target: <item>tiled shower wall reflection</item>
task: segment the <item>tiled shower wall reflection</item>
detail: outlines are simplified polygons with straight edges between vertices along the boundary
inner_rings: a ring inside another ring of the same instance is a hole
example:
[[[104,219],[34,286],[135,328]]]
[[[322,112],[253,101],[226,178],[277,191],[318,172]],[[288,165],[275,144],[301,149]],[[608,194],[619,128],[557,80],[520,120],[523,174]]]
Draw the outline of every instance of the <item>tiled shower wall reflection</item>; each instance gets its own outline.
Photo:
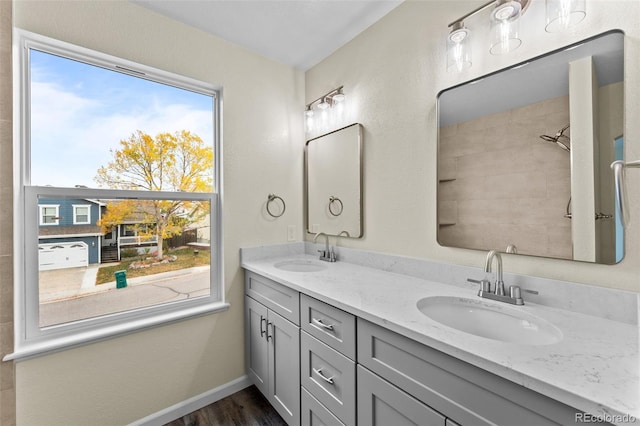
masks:
[[[11,39],[12,31],[12,1],[0,1],[0,207],[0,358],[13,351],[13,201],[12,182],[13,178],[12,155],[12,57],[11,53],[12,45]],[[0,424],[4,426],[15,424],[15,406],[14,367],[13,362],[0,362]]]
[[[569,100],[567,95],[450,126],[441,128],[438,159],[440,179],[438,191],[439,221],[439,240],[442,245],[468,248],[505,250],[508,244],[516,244],[519,253],[572,259],[571,221],[564,217],[570,194],[570,154],[554,144],[540,140],[540,135],[553,135],[569,123]]]

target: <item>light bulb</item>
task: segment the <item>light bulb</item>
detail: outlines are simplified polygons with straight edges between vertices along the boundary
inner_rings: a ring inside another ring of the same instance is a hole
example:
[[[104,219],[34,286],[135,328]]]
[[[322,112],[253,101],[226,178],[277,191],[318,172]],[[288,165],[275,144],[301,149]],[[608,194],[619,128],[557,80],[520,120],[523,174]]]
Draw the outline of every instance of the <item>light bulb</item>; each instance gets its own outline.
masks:
[[[322,110],[326,110],[330,105],[328,102],[326,97],[324,97],[321,102],[322,103],[318,104],[318,108]]]
[[[345,96],[343,93],[339,92],[332,96],[332,100],[336,103],[339,103],[344,101],[345,100]]]

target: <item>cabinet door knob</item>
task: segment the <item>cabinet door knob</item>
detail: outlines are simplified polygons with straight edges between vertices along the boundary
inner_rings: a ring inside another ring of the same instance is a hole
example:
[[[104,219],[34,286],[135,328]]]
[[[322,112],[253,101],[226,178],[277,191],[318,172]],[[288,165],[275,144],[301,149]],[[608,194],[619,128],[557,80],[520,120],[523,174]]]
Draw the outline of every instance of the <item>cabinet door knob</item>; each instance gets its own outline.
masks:
[[[262,325],[266,323],[266,318],[264,318],[261,314],[260,319],[260,331],[261,337],[264,337],[264,335],[266,332],[266,326],[264,330]]]
[[[330,384],[334,384],[334,382],[333,377],[326,377],[322,372],[322,368],[318,369],[312,368],[313,372],[321,378],[321,379]]]
[[[324,324],[321,320],[314,318],[312,318],[312,323],[324,329],[328,330],[333,331],[333,325]]]

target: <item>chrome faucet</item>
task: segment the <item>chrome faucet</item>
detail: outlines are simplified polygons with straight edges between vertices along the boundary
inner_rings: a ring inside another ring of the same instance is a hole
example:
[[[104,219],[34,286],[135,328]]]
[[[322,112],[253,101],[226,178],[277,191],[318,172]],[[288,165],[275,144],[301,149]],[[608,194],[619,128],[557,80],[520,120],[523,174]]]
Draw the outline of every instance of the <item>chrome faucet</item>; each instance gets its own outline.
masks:
[[[485,263],[485,273],[491,273],[493,259],[496,259],[497,263],[495,288],[494,289],[494,294],[502,296],[505,294],[504,289],[503,274],[502,259],[500,254],[496,250],[492,250],[488,252]]]
[[[495,259],[497,263],[496,274],[497,274],[493,293],[491,290],[491,283],[486,277],[481,280],[467,279],[467,281],[480,284],[481,288],[478,292],[478,296],[484,298],[517,305],[525,305],[521,295],[521,288],[518,286],[509,286],[509,296],[505,295],[503,275],[502,259],[500,253],[494,250],[488,252],[485,264],[485,274],[491,273],[493,261]]]
[[[325,250],[317,250],[320,254],[319,259],[323,261],[336,262],[337,259],[332,247],[330,249],[329,242],[329,238],[327,234],[322,232],[318,232],[313,239],[314,244],[319,236],[323,235],[325,238]]]

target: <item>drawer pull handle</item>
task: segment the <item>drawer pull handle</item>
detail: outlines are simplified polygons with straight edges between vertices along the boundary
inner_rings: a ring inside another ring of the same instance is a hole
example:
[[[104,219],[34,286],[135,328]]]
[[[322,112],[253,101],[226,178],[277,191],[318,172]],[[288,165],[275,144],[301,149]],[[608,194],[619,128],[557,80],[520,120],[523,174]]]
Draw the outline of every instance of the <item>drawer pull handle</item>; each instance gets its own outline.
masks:
[[[321,379],[330,384],[334,384],[334,382],[333,377],[326,377],[322,372],[322,368],[318,369],[312,368],[313,372],[317,374]]]
[[[328,325],[323,323],[322,321],[315,318],[312,318],[312,323],[324,329],[331,331],[335,330],[334,329],[333,325]]]

